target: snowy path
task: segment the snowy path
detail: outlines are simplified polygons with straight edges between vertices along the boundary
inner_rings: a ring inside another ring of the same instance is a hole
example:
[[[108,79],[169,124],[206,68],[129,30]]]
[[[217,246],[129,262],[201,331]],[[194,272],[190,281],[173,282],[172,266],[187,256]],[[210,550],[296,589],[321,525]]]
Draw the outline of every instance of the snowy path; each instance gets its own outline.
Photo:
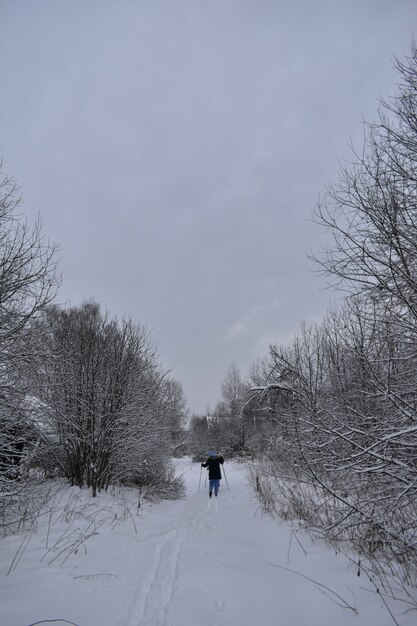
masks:
[[[205,487],[198,492],[200,466],[182,460],[182,470],[187,483],[187,497],[183,501],[158,505],[144,522],[147,532],[139,542],[138,556],[142,548],[146,555],[146,573],[131,590],[133,598],[128,608],[128,617],[120,620],[119,626],[253,626],[310,626],[364,624],[389,625],[392,621],[375,596],[358,588],[366,581],[359,580],[344,559],[321,545],[316,545],[305,535],[300,536],[305,553],[295,540],[290,543],[291,531],[285,524],[280,524],[262,516],[247,484],[243,467],[227,464],[227,475],[231,489],[227,489],[224,479],[218,500],[209,500]],[[292,573],[274,567],[272,563],[293,569],[328,586],[358,610],[357,614],[336,604],[334,596],[325,595],[322,588]],[[412,623],[409,616],[403,623]]]
[[[223,481],[218,499],[209,500],[206,489],[198,490],[200,466],[183,459],[178,464],[187,484],[186,499],[146,506],[136,534],[130,524],[120,524],[112,531],[102,526],[97,534],[88,540],[85,550],[78,550],[61,565],[48,566],[41,558],[45,552],[44,535],[40,532],[33,536],[16,570],[9,577],[4,574],[22,538],[7,538],[0,541],[1,572],[0,599],[0,626],[27,626],[35,621],[62,618],[81,626],[254,626],[392,626],[393,622],[377,596],[363,589],[368,584],[350,569],[345,559],[319,543],[314,543],[303,533],[297,534],[304,549],[292,538],[288,526],[262,516],[246,482],[244,467],[228,463],[226,468],[230,492]],[[317,585],[293,573],[277,568],[273,564],[290,568],[327,586],[357,609],[356,613],[335,603],[336,598]],[[408,607],[395,606],[399,626],[410,626],[415,623],[415,613],[401,614]]]

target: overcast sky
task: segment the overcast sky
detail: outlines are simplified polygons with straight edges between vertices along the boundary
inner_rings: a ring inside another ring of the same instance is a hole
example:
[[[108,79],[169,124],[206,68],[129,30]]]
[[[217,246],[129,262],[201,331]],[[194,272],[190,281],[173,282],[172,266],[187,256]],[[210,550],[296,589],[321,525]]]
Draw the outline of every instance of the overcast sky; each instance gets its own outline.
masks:
[[[245,373],[256,359],[265,355],[270,342],[286,343],[302,321],[321,320],[331,297],[305,254],[322,246],[325,235],[310,220],[310,212],[328,183],[336,180],[338,158],[347,156],[349,140],[361,145],[363,119],[375,120],[379,97],[394,94],[397,77],[392,57],[408,55],[417,24],[416,0],[0,0],[0,63],[1,67],[0,150],[4,171],[15,176],[24,193],[24,210],[32,222],[40,212],[44,233],[59,245],[63,280],[59,301],[77,304],[92,297],[115,315],[129,315],[147,327],[158,344],[162,361],[182,383],[192,411],[203,412],[220,398],[220,383],[232,361]]]

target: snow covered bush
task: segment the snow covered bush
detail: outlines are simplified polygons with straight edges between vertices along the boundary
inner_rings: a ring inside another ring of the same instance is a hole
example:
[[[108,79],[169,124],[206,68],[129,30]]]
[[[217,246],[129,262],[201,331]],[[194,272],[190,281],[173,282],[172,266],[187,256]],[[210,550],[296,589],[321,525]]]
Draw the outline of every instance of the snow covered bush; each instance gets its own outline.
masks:
[[[45,312],[45,322],[48,329],[47,349],[54,355],[39,372],[37,381],[44,419],[51,436],[50,443],[43,452],[44,458],[74,485],[91,487],[93,495],[113,483],[157,484],[168,480],[171,449],[172,406],[169,402],[166,377],[157,360],[155,350],[146,331],[129,320],[118,321],[101,312],[97,303],[89,302],[79,307],[64,309],[52,307]]]

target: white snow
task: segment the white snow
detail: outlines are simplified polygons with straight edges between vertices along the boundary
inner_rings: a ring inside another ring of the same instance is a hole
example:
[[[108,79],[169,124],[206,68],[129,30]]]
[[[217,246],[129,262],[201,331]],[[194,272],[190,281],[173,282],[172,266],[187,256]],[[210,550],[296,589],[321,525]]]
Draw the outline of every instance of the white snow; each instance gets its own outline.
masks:
[[[177,464],[188,486],[185,499],[142,506],[137,517],[137,501],[130,501],[131,516],[122,517],[123,508],[115,512],[116,503],[108,493],[93,501],[87,493],[77,489],[61,488],[59,505],[55,505],[55,518],[70,495],[65,518],[51,525],[52,514],[41,519],[36,533],[5,537],[0,540],[0,626],[24,626],[59,619],[82,626],[332,626],[370,625],[392,626],[393,622],[380,597],[368,590],[370,583],[363,577],[358,577],[345,558],[299,531],[295,539],[288,525],[262,515],[246,481],[244,465],[227,463],[226,468],[230,491],[223,480],[219,497],[209,500],[203,477],[199,493],[200,465],[183,458]],[[416,612],[407,611],[407,604],[394,603],[390,605],[400,626],[416,624]],[[358,612],[341,606],[345,602]],[[87,539],[77,548],[80,537]],[[314,579],[315,583],[298,574]],[[77,508],[79,514],[71,514]]]

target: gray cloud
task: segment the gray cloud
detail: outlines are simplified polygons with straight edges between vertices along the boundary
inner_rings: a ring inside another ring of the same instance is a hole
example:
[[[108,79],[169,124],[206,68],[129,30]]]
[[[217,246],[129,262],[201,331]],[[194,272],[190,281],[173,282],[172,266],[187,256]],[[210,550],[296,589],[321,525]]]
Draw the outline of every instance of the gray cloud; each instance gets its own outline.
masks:
[[[336,178],[338,157],[347,156],[349,137],[360,144],[363,118],[375,119],[378,97],[394,92],[393,55],[408,54],[416,20],[414,1],[293,2],[187,1],[119,2],[38,0],[0,3],[0,53],[3,91],[0,122],[2,156],[6,170],[16,176],[25,194],[24,209],[32,220],[40,211],[46,233],[61,245],[63,280],[61,299],[76,303],[91,296],[117,314],[129,314],[150,328],[159,343],[163,361],[183,383],[192,408],[200,412],[216,401],[226,367],[235,360],[244,370],[265,351],[269,341],[286,341],[301,321],[321,318],[330,297],[304,253],[321,245],[325,235],[309,222],[311,208],[327,183]]]

